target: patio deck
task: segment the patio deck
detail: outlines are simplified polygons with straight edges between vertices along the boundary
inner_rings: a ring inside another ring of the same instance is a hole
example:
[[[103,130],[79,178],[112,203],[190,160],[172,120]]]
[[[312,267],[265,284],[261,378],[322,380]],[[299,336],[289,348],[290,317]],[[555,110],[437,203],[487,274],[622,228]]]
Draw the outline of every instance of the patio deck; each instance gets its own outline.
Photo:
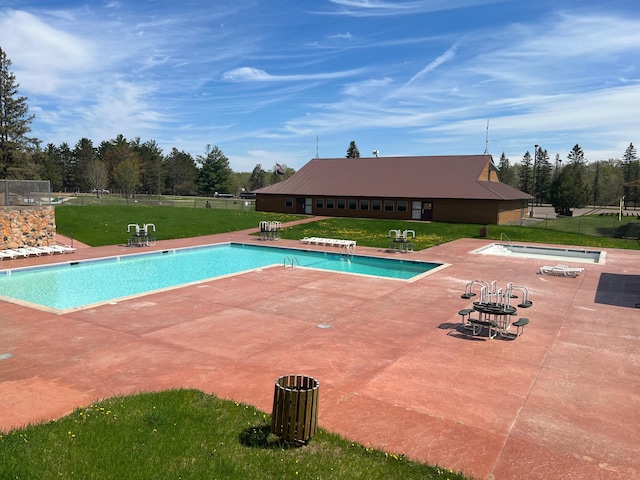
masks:
[[[640,278],[640,252],[608,249],[606,265],[589,265],[578,279],[538,275],[540,264],[537,260],[479,256],[468,253],[489,241],[466,239],[418,252],[394,255],[450,264],[447,268],[412,283],[295,268],[271,268],[60,315],[1,301],[0,354],[12,354],[0,362],[0,430],[66,415],[79,405],[115,395],[185,386],[250,404],[270,412],[274,381],[283,374],[302,373],[320,380],[319,426],[366,445],[460,471],[479,479],[633,479],[640,474],[640,311],[632,305],[640,300],[640,290],[621,289],[612,279]],[[528,286],[534,306],[521,314],[532,319],[524,335],[514,341],[469,339],[458,332],[458,311],[472,303],[460,298],[467,282],[476,279]],[[248,234],[258,229],[214,236],[158,242],[153,250],[226,241],[261,242]],[[132,253],[124,245],[78,249],[73,259]],[[46,257],[2,262],[0,268],[66,260],[70,257]],[[383,250],[357,246],[356,253],[393,256]],[[272,245],[325,249],[282,240]]]

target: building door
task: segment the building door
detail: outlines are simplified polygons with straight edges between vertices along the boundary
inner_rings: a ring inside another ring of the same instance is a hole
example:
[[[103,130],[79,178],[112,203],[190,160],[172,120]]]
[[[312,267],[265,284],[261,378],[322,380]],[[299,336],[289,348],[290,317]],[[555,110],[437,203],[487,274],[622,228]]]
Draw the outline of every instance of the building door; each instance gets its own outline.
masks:
[[[302,197],[296,197],[296,214],[304,214],[305,212],[305,199]]]
[[[433,203],[431,202],[422,202],[421,219],[421,220],[426,221],[432,221],[433,219]]]
[[[412,220],[421,220],[422,214],[422,202],[420,201],[413,201],[412,204]]]
[[[305,206],[304,213],[309,215],[312,214],[312,198],[305,198]]]

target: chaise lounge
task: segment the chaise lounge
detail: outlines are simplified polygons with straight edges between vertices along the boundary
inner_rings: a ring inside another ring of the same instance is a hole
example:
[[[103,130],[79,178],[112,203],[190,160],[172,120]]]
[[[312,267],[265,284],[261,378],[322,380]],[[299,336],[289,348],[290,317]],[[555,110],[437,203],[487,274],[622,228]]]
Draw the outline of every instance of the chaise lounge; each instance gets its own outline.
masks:
[[[574,278],[584,271],[584,268],[575,267],[577,268],[569,267],[566,265],[557,265],[555,266],[544,266],[540,267],[540,274],[545,275],[572,277]]]

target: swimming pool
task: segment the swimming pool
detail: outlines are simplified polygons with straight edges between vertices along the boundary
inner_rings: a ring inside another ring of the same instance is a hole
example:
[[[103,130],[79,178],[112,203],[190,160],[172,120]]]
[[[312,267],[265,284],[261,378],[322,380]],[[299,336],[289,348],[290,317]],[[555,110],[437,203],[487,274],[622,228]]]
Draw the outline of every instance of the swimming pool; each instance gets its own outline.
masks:
[[[576,248],[544,247],[523,245],[503,244],[494,243],[476,250],[472,253],[481,254],[526,258],[532,258],[542,260],[552,260],[558,262],[573,262],[599,264],[605,264],[606,252],[602,251],[580,249]]]
[[[437,263],[379,258],[357,255],[341,255],[336,253],[230,243],[126,255],[74,262],[68,262],[0,271],[0,298],[10,301],[26,302],[58,311],[81,308],[164,289],[275,265],[313,268],[332,271],[412,281],[442,265]]]

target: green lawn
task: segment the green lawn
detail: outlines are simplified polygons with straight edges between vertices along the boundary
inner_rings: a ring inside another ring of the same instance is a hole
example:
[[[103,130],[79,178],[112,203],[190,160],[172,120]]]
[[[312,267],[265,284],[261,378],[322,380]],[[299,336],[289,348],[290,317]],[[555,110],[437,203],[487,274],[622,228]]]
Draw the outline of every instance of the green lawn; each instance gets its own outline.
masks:
[[[70,235],[81,242],[94,246],[126,243],[128,236],[127,225],[131,223],[141,224],[153,223],[157,230],[155,236],[159,239],[184,238],[239,230],[257,227],[261,220],[277,220],[285,222],[304,217],[291,215],[235,210],[195,208],[175,208],[163,206],[108,206],[93,205],[89,206],[56,206],[56,220],[59,232]],[[332,218],[287,228],[282,230],[282,237],[288,239],[298,239],[308,236],[338,238],[356,240],[358,245],[382,248],[388,247],[387,233],[393,229],[410,229],[416,232],[415,250],[419,250],[462,238],[479,238],[480,225],[470,224],[431,223],[372,219]],[[620,222],[610,217],[601,217],[596,215],[574,219],[572,224],[563,219],[543,221],[531,226],[488,226],[489,238],[499,240],[589,246],[587,247],[640,249],[640,241],[620,237],[632,236],[638,223],[635,219],[625,218]],[[585,233],[574,233],[577,224]]]
[[[225,401],[196,390],[171,390],[162,392],[111,398],[92,405],[82,406],[64,418],[0,434],[0,478],[7,479],[159,479],[364,479],[445,479],[456,480],[466,478],[442,467],[438,469],[405,459],[401,452],[387,454],[349,441],[320,429],[305,447],[288,446],[269,433],[270,416],[250,406],[231,401]]]
[[[86,206],[55,206],[57,230],[61,233],[92,246],[98,246],[118,244],[126,244],[131,234],[126,232],[128,224],[154,224],[156,228],[155,237],[161,240],[192,237],[240,230],[257,227],[261,220],[278,220],[284,222],[304,217],[291,215],[260,213],[254,211],[196,208],[178,208],[163,206],[90,205]]]

